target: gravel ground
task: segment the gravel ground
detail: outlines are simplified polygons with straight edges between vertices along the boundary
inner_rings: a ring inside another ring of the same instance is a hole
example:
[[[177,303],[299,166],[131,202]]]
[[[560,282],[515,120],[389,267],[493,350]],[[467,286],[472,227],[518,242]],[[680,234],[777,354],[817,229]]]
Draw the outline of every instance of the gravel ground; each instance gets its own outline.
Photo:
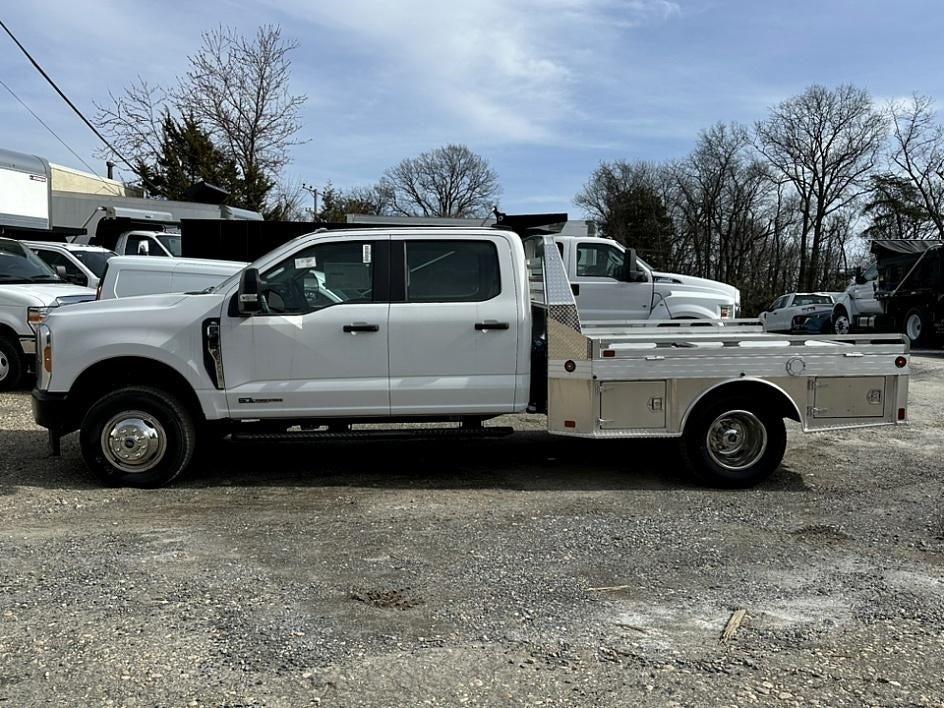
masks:
[[[32,425],[27,392],[0,396],[0,705],[228,706],[373,705],[944,706],[944,514],[941,497],[944,359],[916,359],[912,379],[912,426],[805,436],[792,429],[785,465],[765,486],[744,492],[694,488],[685,480],[673,445],[664,442],[595,444],[554,439],[534,430],[489,442],[332,444],[297,446],[225,443],[174,487],[153,491],[99,488],[80,462],[75,436],[65,439],[61,459],[47,458],[44,432]],[[748,615],[730,641],[721,641],[722,628],[737,608]]]

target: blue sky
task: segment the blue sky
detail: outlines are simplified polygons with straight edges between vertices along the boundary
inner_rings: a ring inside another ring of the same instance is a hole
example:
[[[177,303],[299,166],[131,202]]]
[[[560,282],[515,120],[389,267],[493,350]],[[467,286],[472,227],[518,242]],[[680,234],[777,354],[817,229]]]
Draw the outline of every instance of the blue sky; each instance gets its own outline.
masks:
[[[398,160],[450,142],[465,143],[491,161],[503,183],[502,207],[509,212],[566,211],[578,217],[572,199],[599,161],[621,158],[663,160],[688,153],[699,131],[717,121],[753,122],[764,115],[767,107],[815,83],[853,83],[869,90],[878,102],[919,92],[944,99],[940,39],[944,34],[944,0],[532,0],[453,0],[449,2],[358,0],[208,0],[203,2],[103,0],[4,2],[0,15],[84,112],[94,115],[94,102],[140,76],[152,83],[169,83],[186,68],[186,55],[199,45],[201,31],[223,22],[251,33],[258,24],[274,22],[301,45],[294,55],[294,91],[308,95],[301,139],[286,179],[347,187],[371,183]],[[43,81],[5,35],[0,35],[0,77],[92,166],[105,170],[93,156],[97,141]],[[82,169],[82,165],[0,87],[0,145]]]

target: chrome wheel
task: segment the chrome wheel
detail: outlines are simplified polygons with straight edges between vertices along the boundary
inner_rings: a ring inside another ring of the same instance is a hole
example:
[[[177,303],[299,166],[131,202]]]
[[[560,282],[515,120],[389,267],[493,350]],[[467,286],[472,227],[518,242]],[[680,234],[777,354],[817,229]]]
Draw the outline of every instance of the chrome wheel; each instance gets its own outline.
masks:
[[[113,416],[103,427],[100,441],[102,450],[109,463],[125,472],[138,473],[150,470],[162,460],[166,452],[167,438],[164,428],[152,415],[138,411],[126,411]]]
[[[851,328],[848,316],[844,314],[840,314],[835,318],[833,323],[835,334],[845,335],[849,334]]]
[[[756,414],[743,410],[734,410],[720,414],[708,428],[706,443],[709,456],[716,464],[726,469],[736,471],[749,468],[760,460],[767,448],[767,430]]]
[[[905,331],[907,336],[912,343],[920,340],[923,328],[921,316],[917,313],[913,313],[907,317]]]
[[[10,363],[8,358],[6,354],[0,349],[0,382],[4,381],[9,376],[10,370]]]

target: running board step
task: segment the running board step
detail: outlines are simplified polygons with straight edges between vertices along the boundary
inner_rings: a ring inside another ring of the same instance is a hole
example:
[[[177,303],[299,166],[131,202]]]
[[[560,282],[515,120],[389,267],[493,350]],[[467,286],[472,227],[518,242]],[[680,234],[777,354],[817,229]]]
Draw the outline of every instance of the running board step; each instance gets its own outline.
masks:
[[[490,427],[407,429],[369,429],[338,432],[324,431],[268,432],[252,433],[231,433],[230,440],[237,441],[292,442],[337,441],[349,441],[370,439],[391,440],[452,439],[473,439],[503,437],[514,433],[514,427]]]

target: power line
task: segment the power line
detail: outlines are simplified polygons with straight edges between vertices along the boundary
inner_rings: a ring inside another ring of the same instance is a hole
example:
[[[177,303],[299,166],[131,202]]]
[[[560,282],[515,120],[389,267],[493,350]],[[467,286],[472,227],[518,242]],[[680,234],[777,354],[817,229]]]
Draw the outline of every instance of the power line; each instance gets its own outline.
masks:
[[[4,81],[0,80],[0,85],[4,88],[55,138],[95,176],[100,180],[104,182],[105,180],[68,144],[23,101]]]
[[[42,76],[47,81],[66,103],[105,145],[123,162],[133,171],[135,170],[132,164],[122,155],[111,144],[64,93],[16,37],[3,21],[0,19],[0,25]]]

